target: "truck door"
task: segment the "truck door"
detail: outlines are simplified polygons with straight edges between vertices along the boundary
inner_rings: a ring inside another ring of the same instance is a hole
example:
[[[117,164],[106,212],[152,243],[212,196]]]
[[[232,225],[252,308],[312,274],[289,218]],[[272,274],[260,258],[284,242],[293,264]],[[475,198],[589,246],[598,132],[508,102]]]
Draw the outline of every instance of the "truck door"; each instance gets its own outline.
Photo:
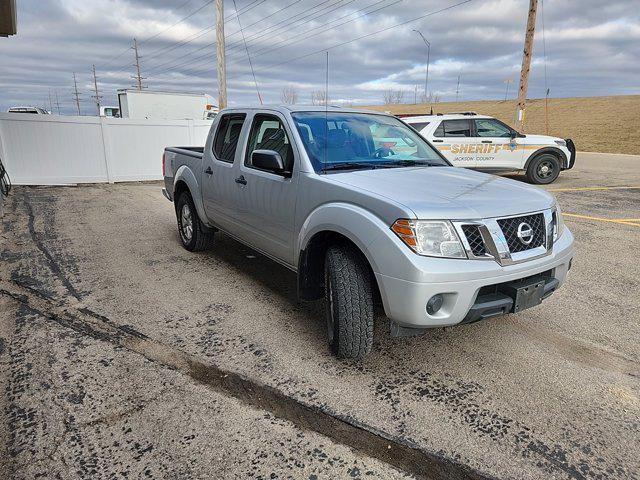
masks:
[[[211,151],[205,152],[203,158],[202,187],[203,201],[207,217],[216,225],[234,234],[236,221],[235,202],[237,167],[235,160],[239,153],[237,148],[242,134],[246,116],[244,113],[230,113],[222,116],[218,122],[215,134],[212,142]]]
[[[517,138],[511,135],[513,131],[510,127],[495,119],[487,118],[473,119],[475,128],[473,133],[476,144],[475,150],[476,160],[476,168],[489,170],[496,169],[518,169],[522,168],[523,155],[523,149],[516,144]]]
[[[475,149],[472,153],[472,147],[476,141],[471,135],[471,122],[467,119],[453,119],[451,120],[443,120],[434,131],[433,135],[432,144],[442,152],[445,156],[454,166],[461,167],[476,167]]]
[[[239,172],[242,183],[236,184],[236,204],[247,242],[265,253],[290,265],[295,265],[293,250],[293,230],[296,204],[297,172],[295,159],[296,151],[290,140],[292,137],[284,119],[273,112],[256,114],[253,118],[247,142],[246,151],[240,164]],[[258,169],[252,165],[252,154],[253,150],[268,150],[277,152],[283,160],[285,172],[275,173]]]

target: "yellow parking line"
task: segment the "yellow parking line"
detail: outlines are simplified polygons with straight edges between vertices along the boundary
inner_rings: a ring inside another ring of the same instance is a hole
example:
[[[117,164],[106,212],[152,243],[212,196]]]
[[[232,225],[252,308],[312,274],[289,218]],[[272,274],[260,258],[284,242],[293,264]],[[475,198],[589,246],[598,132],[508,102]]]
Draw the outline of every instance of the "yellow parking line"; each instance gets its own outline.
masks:
[[[597,187],[590,187],[568,188],[563,188],[549,189],[549,191],[559,192],[566,191],[581,191],[604,190],[628,189],[640,189],[640,186],[609,186],[611,187],[603,186]]]
[[[567,213],[563,212],[562,215],[565,217],[570,217],[598,221],[606,222],[615,223],[640,227],[640,222],[637,222],[637,219],[613,219],[598,217],[589,216],[576,214]]]

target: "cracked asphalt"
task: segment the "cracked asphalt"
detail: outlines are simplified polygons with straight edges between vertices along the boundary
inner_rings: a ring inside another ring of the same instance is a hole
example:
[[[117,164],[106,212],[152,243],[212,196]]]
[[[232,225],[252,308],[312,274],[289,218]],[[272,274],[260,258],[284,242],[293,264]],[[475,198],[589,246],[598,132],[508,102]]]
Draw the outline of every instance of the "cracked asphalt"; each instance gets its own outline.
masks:
[[[566,285],[536,309],[465,326],[433,330],[418,338],[391,339],[386,318],[378,311],[373,353],[362,362],[336,360],[327,353],[321,305],[300,303],[295,298],[295,275],[222,234],[211,251],[193,255],[179,245],[172,205],[162,197],[158,183],[48,187],[16,187],[6,203],[0,238],[0,374],[3,450],[0,454],[0,479],[147,478],[455,478],[640,478],[640,263],[637,259],[640,228],[632,223],[640,217],[640,157],[580,153],[576,167],[547,188],[557,196],[576,241],[576,257]]]

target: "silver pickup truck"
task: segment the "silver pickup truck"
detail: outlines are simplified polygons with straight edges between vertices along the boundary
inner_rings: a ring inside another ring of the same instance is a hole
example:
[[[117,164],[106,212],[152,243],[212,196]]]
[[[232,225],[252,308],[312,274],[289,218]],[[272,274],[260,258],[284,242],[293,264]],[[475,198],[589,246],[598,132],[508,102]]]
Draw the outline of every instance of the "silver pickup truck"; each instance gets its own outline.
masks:
[[[180,239],[187,251],[209,249],[218,229],[297,273],[299,297],[304,300],[325,299],[328,342],[334,354],[343,357],[360,357],[371,350],[373,339],[374,303],[381,302],[395,337],[416,334],[428,328],[465,324],[502,314],[514,313],[539,304],[563,283],[573,258],[573,237],[563,223],[555,197],[541,189],[508,179],[454,167],[428,142],[398,118],[374,112],[318,107],[261,107],[222,110],[214,121],[204,148],[166,148],[163,158],[164,195],[175,204]]]

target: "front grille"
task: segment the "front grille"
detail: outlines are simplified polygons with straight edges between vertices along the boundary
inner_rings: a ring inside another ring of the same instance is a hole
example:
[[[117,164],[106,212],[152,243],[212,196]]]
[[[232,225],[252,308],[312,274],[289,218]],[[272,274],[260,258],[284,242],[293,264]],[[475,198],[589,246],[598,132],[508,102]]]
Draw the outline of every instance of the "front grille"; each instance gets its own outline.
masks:
[[[487,252],[478,225],[462,225],[462,230],[466,237],[471,249],[472,253],[476,256],[485,256]]]
[[[536,214],[497,220],[497,222],[501,229],[506,239],[509,249],[512,254],[528,250],[542,246],[545,242],[545,234],[544,215],[541,213]],[[531,243],[527,244],[518,237],[518,229],[522,223],[528,224],[531,228],[533,232]]]

